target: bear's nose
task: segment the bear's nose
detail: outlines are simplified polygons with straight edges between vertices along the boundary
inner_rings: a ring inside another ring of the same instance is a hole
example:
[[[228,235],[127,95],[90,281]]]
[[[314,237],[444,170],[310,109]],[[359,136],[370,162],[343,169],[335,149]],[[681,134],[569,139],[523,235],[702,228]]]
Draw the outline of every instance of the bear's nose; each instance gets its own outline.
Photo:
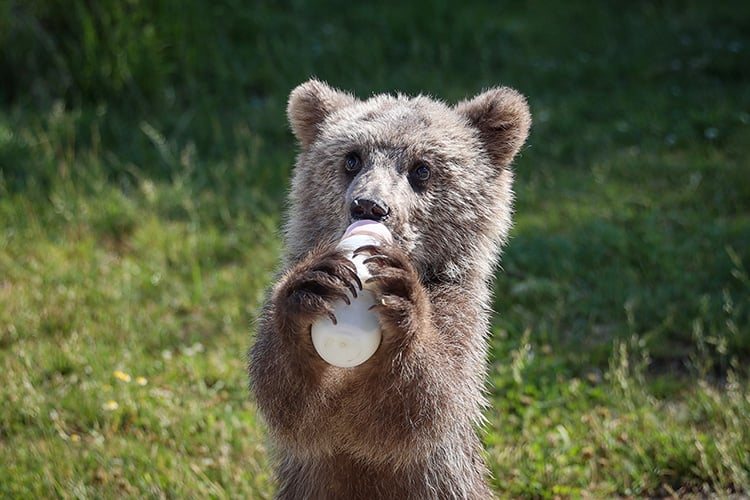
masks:
[[[380,201],[376,201],[368,199],[359,198],[352,201],[350,208],[352,218],[356,220],[367,219],[378,221],[384,220],[389,215],[390,210],[386,204]]]

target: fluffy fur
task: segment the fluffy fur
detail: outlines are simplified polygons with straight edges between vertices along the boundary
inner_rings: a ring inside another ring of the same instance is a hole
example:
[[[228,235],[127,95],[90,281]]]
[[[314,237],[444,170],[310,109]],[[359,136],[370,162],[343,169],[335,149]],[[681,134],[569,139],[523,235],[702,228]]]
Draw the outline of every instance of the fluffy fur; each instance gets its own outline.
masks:
[[[531,120],[525,98],[511,88],[494,88],[452,107],[424,96],[378,95],[363,101],[313,79],[297,87],[289,97],[288,118],[301,147],[293,175],[285,232],[286,252],[278,281],[270,292],[260,318],[255,343],[250,352],[250,378],[258,406],[267,421],[275,447],[280,498],[490,498],[476,427],[482,423],[491,278],[511,224],[513,175],[508,166],[527,138]],[[394,244],[365,250],[376,287],[383,339],[376,354],[360,366],[348,369],[329,366],[316,354],[309,335],[312,322],[332,312],[331,303],[358,287],[351,265],[334,246],[353,219],[351,204],[354,199],[373,200],[390,211],[383,221],[393,233]],[[347,172],[345,161],[354,153],[362,160],[358,172]],[[430,174],[425,182],[415,180],[414,172],[424,165]]]

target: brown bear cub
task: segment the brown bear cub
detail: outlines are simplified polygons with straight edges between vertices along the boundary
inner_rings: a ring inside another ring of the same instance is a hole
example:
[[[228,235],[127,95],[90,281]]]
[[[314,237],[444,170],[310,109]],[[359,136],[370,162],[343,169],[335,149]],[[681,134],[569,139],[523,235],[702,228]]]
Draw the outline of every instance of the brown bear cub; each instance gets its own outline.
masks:
[[[277,459],[278,497],[297,499],[325,498],[368,499],[491,498],[476,428],[482,424],[492,277],[511,224],[513,174],[509,165],[527,138],[531,119],[525,97],[510,88],[498,87],[451,106],[424,96],[378,95],[364,101],[312,79],[296,88],[289,97],[288,118],[301,147],[293,175],[285,232],[286,246],[282,274],[271,291],[259,319],[256,342],[250,351],[249,375],[258,406],[269,426]],[[333,314],[332,303],[361,289],[351,263],[335,246],[347,227],[359,218],[381,221],[392,233],[394,242],[364,249],[378,300],[374,308],[381,323],[382,341],[374,355],[358,367],[340,368],[327,364],[316,352],[311,340],[311,324]]]

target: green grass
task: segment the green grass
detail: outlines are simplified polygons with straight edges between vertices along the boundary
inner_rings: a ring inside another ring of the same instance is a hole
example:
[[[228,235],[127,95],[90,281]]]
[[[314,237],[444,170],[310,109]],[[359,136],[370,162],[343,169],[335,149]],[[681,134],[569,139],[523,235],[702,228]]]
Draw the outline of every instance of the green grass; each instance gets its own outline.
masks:
[[[750,359],[750,69],[750,10],[745,2],[573,2],[481,3],[461,9],[445,1],[378,8],[341,2],[213,2],[68,2],[0,2],[0,339],[0,497],[270,497],[273,492],[265,430],[247,388],[245,352],[252,341],[253,321],[281,251],[278,231],[295,147],[283,113],[289,90],[312,74],[363,96],[382,91],[426,92],[453,101],[500,82],[527,93],[535,119],[530,141],[517,161],[517,223],[497,277],[485,445],[495,489],[500,497],[654,496],[750,493],[750,397],[747,364]]]

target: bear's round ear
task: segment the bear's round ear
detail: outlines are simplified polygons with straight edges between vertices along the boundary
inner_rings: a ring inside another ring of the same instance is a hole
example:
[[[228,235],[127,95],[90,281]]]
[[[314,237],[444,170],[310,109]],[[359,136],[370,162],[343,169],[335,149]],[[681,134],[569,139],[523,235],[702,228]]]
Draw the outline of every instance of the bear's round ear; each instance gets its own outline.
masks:
[[[484,92],[470,99],[458,103],[454,106],[455,111],[464,116],[472,126],[478,129],[480,138],[496,166],[504,167],[510,163],[518,152],[528,136],[531,123],[531,115],[525,97],[513,89],[506,87],[497,87]]]
[[[295,88],[290,95],[287,107],[287,115],[293,132],[303,148],[307,148],[316,138],[323,122],[329,115],[338,109],[356,102],[356,98],[350,94],[334,89],[322,82],[315,79],[311,79]]]

